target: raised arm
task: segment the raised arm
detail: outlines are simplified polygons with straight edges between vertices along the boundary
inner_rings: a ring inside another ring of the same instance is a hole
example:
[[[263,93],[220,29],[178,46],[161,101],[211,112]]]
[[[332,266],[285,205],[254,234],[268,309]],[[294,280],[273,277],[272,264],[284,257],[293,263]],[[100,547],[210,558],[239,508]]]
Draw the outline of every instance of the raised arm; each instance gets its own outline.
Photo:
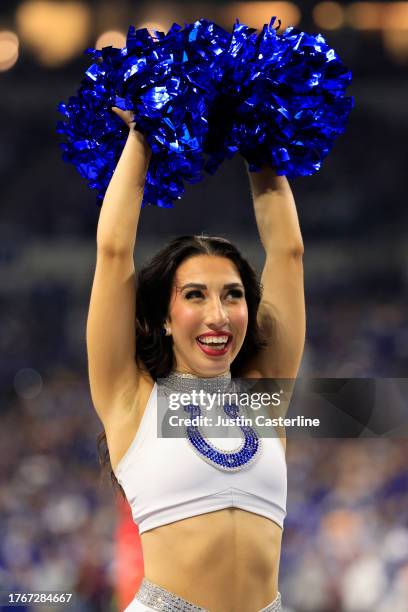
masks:
[[[130,406],[134,399],[140,375],[135,359],[135,272],[133,256],[138,222],[143,195],[145,180],[151,153],[144,137],[131,126],[131,114],[117,110],[117,114],[130,126],[127,140],[105,195],[98,222],[96,267],[91,294],[86,333],[89,378],[93,404],[103,422],[116,406]]]
[[[305,308],[303,278],[303,243],[294,198],[286,177],[278,176],[270,167],[263,167],[259,173],[249,173],[257,226],[266,257],[261,279],[263,287],[263,295],[258,313],[258,321],[269,345],[251,360],[249,371],[266,378],[293,378],[297,375],[303,351],[305,338]]]

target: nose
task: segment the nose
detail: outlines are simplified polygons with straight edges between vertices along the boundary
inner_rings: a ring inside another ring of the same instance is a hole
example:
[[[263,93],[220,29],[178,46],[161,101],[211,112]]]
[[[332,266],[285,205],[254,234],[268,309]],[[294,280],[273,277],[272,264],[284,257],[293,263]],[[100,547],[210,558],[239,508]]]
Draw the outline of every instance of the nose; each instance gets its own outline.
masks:
[[[228,312],[219,297],[215,297],[208,303],[207,308],[205,315],[205,322],[208,327],[221,328],[227,324],[229,320]]]

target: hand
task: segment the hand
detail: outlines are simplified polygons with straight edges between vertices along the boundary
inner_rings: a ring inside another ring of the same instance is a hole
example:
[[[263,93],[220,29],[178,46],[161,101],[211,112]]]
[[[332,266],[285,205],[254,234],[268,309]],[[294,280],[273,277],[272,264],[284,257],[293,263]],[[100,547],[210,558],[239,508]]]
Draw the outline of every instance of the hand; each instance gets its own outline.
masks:
[[[112,111],[125,122],[129,129],[129,134],[128,139],[136,140],[140,148],[141,144],[141,150],[142,154],[146,157],[147,163],[149,162],[152,152],[150,147],[145,137],[141,132],[140,132],[133,128],[136,124],[134,115],[133,111],[128,110],[126,111],[120,109],[116,106],[112,107]]]
[[[131,110],[126,111],[122,110],[117,107],[113,106],[114,107],[111,107],[113,112],[122,119],[129,129],[131,128],[131,124],[135,124],[134,114]]]

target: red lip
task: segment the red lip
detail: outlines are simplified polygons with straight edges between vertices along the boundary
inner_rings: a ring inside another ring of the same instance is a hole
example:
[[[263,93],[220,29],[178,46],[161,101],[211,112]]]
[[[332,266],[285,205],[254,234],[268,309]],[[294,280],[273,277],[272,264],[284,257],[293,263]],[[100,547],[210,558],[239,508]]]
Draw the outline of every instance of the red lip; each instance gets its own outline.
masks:
[[[200,336],[228,336],[228,340],[223,349],[214,349],[208,346],[204,345],[199,342],[198,337],[196,338],[196,342],[201,351],[207,355],[215,357],[224,356],[228,352],[230,347],[232,343],[232,334],[223,332],[225,333],[217,334],[212,333],[208,334],[203,334]]]
[[[225,331],[219,331],[215,332],[208,332],[201,334],[200,334],[195,338],[204,337],[213,337],[226,336],[230,337],[232,336],[231,332]]]

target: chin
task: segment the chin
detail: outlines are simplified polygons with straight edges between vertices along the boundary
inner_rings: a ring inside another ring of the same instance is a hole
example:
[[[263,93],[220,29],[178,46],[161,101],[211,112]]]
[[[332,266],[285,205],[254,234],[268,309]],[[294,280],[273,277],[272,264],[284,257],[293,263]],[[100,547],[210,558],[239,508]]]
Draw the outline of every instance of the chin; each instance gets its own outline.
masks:
[[[184,372],[188,372],[199,377],[210,377],[222,374],[230,370],[232,364],[236,357],[234,347],[231,347],[229,352],[224,357],[211,357],[201,353],[200,349],[194,344],[191,348],[189,352],[183,350],[183,355],[180,355],[178,360],[176,355],[176,369]],[[230,351],[234,349],[234,354]]]

